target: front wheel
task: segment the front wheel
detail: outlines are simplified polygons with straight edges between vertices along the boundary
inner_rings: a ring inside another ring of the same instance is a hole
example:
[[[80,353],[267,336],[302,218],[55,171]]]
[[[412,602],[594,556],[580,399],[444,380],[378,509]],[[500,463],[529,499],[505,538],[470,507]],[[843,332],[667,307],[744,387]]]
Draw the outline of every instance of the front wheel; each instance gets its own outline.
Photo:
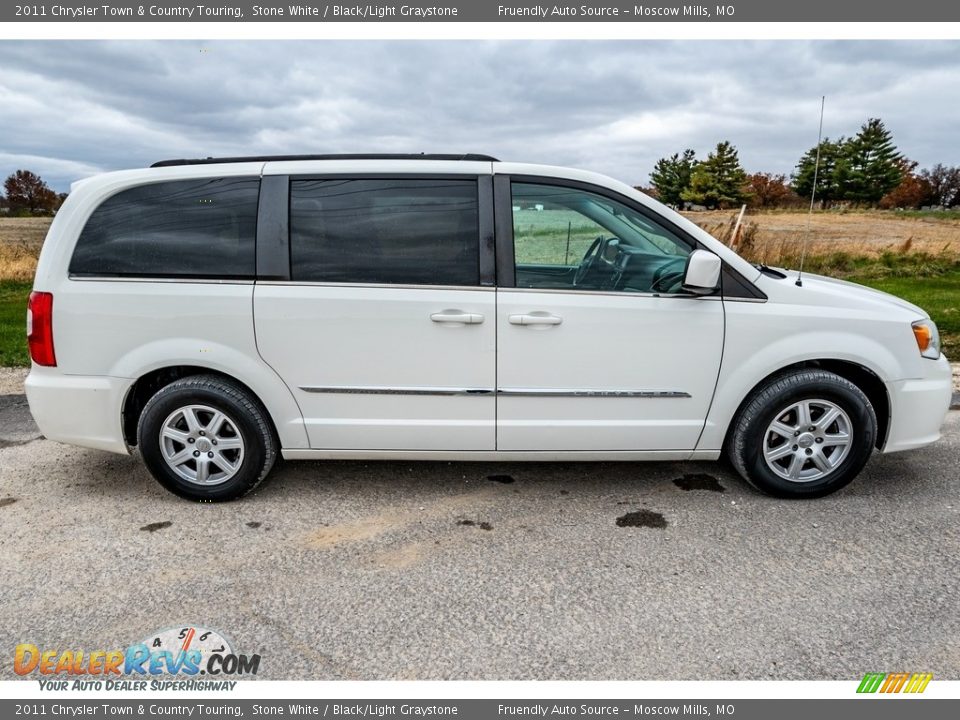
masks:
[[[197,501],[216,502],[236,499],[253,490],[268,474],[276,459],[277,445],[265,408],[242,387],[218,376],[198,375],[180,379],[159,390],[147,403],[141,415],[138,430],[138,442],[141,454],[149,470],[164,487],[182,497]]]
[[[833,373],[820,370],[805,370],[776,377],[756,391],[748,400],[735,419],[727,448],[728,455],[739,473],[756,488],[774,496],[788,498],[813,498],[827,495],[849,484],[863,468],[874,448],[877,430],[875,411],[866,395],[853,383]]]

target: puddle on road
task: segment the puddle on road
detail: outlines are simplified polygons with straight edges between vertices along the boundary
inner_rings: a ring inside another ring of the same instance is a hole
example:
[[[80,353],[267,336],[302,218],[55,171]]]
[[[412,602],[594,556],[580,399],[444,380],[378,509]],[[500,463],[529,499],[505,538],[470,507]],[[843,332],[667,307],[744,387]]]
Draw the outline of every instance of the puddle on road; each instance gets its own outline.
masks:
[[[18,499],[11,497],[8,497],[0,499],[0,507],[5,507],[14,504]]]
[[[644,509],[624,514],[616,519],[616,527],[644,527],[658,529],[663,529],[667,527],[668,523],[663,515],[660,513]]]
[[[256,529],[261,527],[262,526],[262,522],[256,521],[250,521],[246,523],[247,528]]]
[[[673,480],[674,485],[685,491],[702,490],[724,493],[725,489],[716,478],[707,474],[695,473],[693,474],[685,474],[683,477]]]
[[[505,484],[510,484],[515,482],[515,479],[510,475],[491,475],[486,478],[490,481]]]
[[[152,533],[156,531],[170,527],[173,523],[170,521],[162,521],[148,524],[140,528],[140,530]]]
[[[471,520],[467,519],[457,520],[457,524],[463,526],[478,527],[482,530],[489,531],[493,529],[493,527],[490,523],[485,521],[478,522]]]

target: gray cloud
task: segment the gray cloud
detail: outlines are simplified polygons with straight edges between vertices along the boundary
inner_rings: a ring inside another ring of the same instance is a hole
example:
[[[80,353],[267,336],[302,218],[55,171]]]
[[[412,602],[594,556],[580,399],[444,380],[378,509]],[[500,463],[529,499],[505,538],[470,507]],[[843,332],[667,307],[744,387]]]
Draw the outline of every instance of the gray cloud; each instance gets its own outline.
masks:
[[[39,173],[58,189],[96,171],[141,166],[165,157],[320,152],[485,152],[507,159],[579,166],[604,172],[634,184],[646,183],[655,159],[692,146],[702,157],[718,140],[731,139],[748,171],[790,172],[801,153],[815,143],[820,95],[827,95],[825,135],[852,135],[868,117],[883,117],[903,153],[925,166],[938,162],[960,164],[956,132],[960,91],[960,43],[941,41],[782,41],[636,41],[384,42],[162,41],[156,42],[0,41],[0,178],[23,166]]]

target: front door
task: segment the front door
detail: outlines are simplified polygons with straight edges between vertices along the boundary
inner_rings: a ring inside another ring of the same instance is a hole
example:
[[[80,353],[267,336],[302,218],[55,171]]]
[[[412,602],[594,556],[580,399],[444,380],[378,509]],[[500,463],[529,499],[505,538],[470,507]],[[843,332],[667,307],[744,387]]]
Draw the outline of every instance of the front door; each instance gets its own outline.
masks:
[[[602,451],[693,450],[698,442],[715,388],[723,346],[723,304],[718,297],[698,298],[684,293],[680,287],[686,259],[694,244],[653,217],[604,193],[545,179],[511,183],[512,228],[516,287],[498,289],[497,450]]]
[[[289,188],[290,280],[258,283],[254,295],[256,335],[260,353],[292,389],[302,411],[312,449],[408,450],[493,450],[495,446],[495,290],[479,284],[479,224],[478,183],[476,178],[339,178],[293,179]]]

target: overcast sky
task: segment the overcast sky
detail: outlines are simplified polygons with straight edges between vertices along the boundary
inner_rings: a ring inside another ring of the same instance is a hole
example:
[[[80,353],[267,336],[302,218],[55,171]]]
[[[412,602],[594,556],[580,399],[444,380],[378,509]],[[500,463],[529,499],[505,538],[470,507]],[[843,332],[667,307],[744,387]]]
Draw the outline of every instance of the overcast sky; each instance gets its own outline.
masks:
[[[72,181],[99,171],[142,166],[162,158],[271,153],[382,152],[481,152],[512,160],[577,166],[609,174],[632,184],[646,184],[655,159],[692,146],[701,157],[721,139],[732,140],[747,171],[790,172],[801,154],[816,142],[820,95],[827,95],[824,135],[853,134],[868,117],[882,117],[902,152],[922,165],[960,164],[960,43],[926,40],[913,42],[593,41],[411,41],[277,42],[226,41],[34,42],[0,41],[0,178],[21,167],[40,173],[56,190],[66,190]]]

